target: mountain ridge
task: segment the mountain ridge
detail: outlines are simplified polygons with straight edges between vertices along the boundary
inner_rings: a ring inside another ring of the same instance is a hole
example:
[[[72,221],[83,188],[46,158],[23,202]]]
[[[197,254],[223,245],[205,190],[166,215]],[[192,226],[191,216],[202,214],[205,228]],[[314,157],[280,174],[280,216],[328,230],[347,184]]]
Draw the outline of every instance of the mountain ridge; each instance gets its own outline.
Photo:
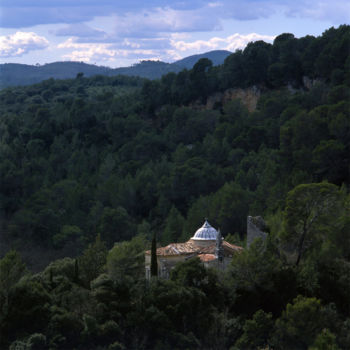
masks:
[[[127,67],[112,68],[79,62],[70,61],[64,62],[54,62],[43,65],[30,65],[14,63],[8,63],[0,64],[0,88],[12,86],[20,86],[34,84],[51,78],[58,79],[67,79],[76,77],[77,73],[82,73],[87,77],[98,75],[114,76],[118,75],[135,76],[150,79],[158,79],[163,75],[172,72],[177,73],[184,69],[191,69],[196,62],[202,58],[209,58],[213,63],[213,65],[219,65],[223,63],[226,57],[230,55],[231,51],[221,50],[214,50],[202,54],[192,55],[172,63],[168,63],[160,61],[140,61],[140,63]]]

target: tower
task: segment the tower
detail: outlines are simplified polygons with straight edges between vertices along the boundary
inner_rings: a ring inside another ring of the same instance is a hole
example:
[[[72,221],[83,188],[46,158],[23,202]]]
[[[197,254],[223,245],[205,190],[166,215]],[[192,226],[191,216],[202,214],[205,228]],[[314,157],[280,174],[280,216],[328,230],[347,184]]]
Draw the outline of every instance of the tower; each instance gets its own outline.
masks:
[[[222,244],[223,239],[221,233],[220,229],[219,228],[216,238],[215,255],[219,262],[223,262],[224,252]]]

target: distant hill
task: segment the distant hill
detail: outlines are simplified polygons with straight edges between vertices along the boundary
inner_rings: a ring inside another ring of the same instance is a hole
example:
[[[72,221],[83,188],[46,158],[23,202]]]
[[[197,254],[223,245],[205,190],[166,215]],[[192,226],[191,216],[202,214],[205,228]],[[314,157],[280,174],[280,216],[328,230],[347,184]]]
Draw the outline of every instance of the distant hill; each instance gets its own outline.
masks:
[[[217,50],[201,54],[187,57],[173,63],[167,63],[159,61],[143,61],[130,67],[125,67],[113,69],[108,67],[99,66],[88,64],[81,62],[56,62],[47,64],[40,66],[27,65],[23,64],[6,63],[0,65],[0,88],[11,86],[34,84],[50,78],[59,79],[75,78],[78,73],[82,73],[87,77],[98,75],[114,76],[118,75],[135,76],[151,79],[156,79],[170,72],[178,72],[185,68],[191,69],[196,62],[202,58],[206,58],[211,59],[214,65],[219,65],[223,63],[225,58],[232,52],[221,50]]]
[[[175,62],[174,64],[183,68],[191,69],[198,60],[202,58],[206,58],[210,59],[213,63],[214,66],[222,64],[227,56],[229,56],[232,52],[225,50],[216,50],[205,53],[194,55],[185,58]]]

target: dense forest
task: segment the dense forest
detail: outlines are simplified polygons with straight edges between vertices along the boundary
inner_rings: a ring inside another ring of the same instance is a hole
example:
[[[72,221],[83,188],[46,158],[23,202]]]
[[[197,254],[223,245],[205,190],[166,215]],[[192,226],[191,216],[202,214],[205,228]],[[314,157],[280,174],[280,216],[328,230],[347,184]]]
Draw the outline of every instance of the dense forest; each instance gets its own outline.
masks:
[[[350,25],[326,30],[321,37],[308,36],[297,39],[291,34],[281,34],[270,44],[257,40],[227,57],[222,65],[215,66],[206,58],[200,59],[191,69],[165,75],[157,80],[118,76],[98,76],[87,78],[81,73],[71,80],[48,80],[36,85],[3,89],[0,93],[0,254],[0,347],[15,349],[208,349],[350,349]],[[144,253],[155,233],[159,244],[182,241],[189,238],[207,216],[229,241],[244,246],[247,215],[263,215],[270,229],[266,242],[258,241],[234,257],[231,266],[224,272],[204,268],[196,258],[175,267],[169,280],[144,281]],[[259,98],[254,108],[243,99],[214,99],[216,103],[208,104],[215,96],[234,90],[254,91]]]

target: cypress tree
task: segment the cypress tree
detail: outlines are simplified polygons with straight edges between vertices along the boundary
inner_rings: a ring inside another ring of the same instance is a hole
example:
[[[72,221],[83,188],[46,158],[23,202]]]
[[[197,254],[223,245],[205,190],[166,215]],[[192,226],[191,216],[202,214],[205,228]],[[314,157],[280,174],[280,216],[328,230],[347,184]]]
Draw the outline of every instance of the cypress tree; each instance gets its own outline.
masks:
[[[77,282],[79,281],[79,272],[78,259],[75,259],[74,275],[74,281]]]
[[[157,249],[156,234],[153,235],[151,250],[151,276],[153,277],[157,277],[158,275],[157,255],[156,253]]]

